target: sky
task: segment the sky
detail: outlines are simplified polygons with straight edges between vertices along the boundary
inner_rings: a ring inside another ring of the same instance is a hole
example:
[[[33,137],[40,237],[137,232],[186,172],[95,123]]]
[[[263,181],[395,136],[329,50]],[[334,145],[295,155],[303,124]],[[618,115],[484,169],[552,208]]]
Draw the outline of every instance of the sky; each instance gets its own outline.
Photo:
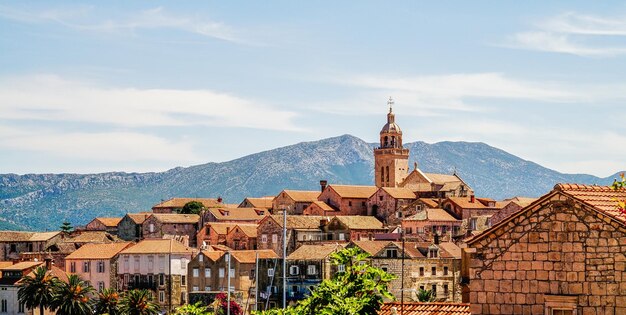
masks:
[[[479,141],[561,172],[608,176],[626,167],[626,3],[615,1],[506,2],[502,1],[289,1],[195,1],[177,2],[143,1],[67,2],[0,1],[0,173],[87,173],[113,171],[146,172],[235,159],[249,154],[306,141],[351,134],[371,143],[378,141],[378,131],[386,121],[387,99],[393,96],[396,121],[403,130],[404,142]]]

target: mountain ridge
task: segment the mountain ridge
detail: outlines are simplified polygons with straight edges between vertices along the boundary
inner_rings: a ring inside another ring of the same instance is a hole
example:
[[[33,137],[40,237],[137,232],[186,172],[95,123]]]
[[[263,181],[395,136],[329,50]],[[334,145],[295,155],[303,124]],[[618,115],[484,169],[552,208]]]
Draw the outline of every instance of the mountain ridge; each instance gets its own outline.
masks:
[[[239,203],[246,196],[276,195],[281,189],[319,189],[319,179],[327,179],[329,183],[373,185],[373,149],[376,144],[366,142],[350,134],[335,137],[299,143],[248,155],[225,162],[212,162],[186,167],[177,167],[161,172],[110,172],[91,174],[0,174],[0,228],[31,229],[56,229],[64,219],[76,224],[84,224],[97,216],[119,216],[125,213],[149,210],[151,205],[172,197],[223,197],[226,202]],[[497,199],[518,195],[534,197],[548,192],[556,183],[563,182],[610,184],[616,175],[602,178],[586,174],[564,174],[523,159],[482,142],[458,142],[446,141],[430,144],[420,141],[404,144],[410,151],[409,166],[418,161],[420,169],[427,172],[448,173],[455,171],[475,190],[477,195]],[[43,217],[40,213],[50,214]]]

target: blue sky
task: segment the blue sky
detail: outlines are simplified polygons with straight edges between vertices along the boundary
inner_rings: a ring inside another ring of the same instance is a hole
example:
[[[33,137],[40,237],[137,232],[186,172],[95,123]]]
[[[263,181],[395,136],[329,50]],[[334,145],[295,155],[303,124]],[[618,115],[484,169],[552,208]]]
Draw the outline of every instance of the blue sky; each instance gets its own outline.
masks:
[[[426,2],[408,1],[308,2],[286,1],[262,2],[161,2],[157,1],[53,2],[1,1],[0,12],[0,173],[154,171],[215,161],[224,161],[290,144],[349,133],[374,143],[385,120],[387,97],[394,96],[398,124],[403,128],[405,142],[472,141],[484,142],[559,171],[607,176],[626,167],[626,70],[626,4],[617,2],[557,2],[529,4],[518,2]]]

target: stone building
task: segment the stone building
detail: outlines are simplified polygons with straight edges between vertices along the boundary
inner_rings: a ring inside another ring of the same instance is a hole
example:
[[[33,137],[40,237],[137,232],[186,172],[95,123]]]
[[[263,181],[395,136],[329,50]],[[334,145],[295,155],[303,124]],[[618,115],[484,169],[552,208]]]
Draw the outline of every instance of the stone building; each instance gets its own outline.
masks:
[[[443,209],[437,208],[425,208],[414,215],[404,219],[402,222],[402,228],[407,239],[414,239],[425,240],[433,242],[435,241],[435,236],[437,236],[440,241],[452,241],[454,237],[461,236],[462,226],[462,221],[457,219]]]
[[[257,250],[257,225],[241,224],[242,225],[237,225],[227,233],[226,238],[226,246],[235,250]]]
[[[122,219],[121,217],[98,217],[100,218],[95,218],[85,226],[85,230],[100,231],[105,231],[113,234],[117,234],[118,225]]]
[[[292,252],[301,245],[306,242],[315,241],[320,241],[324,239],[324,235],[321,229],[321,225],[326,223],[326,217],[318,216],[287,215],[287,255]],[[262,220],[259,224],[257,230],[257,249],[270,249],[282,257],[283,251],[283,233],[284,219],[282,215],[271,215]]]
[[[417,199],[416,194],[411,189],[405,188],[385,187],[381,187],[367,200],[368,215],[374,216],[390,227],[399,225],[403,218],[403,213],[402,209],[406,207]]]
[[[0,231],[0,260],[6,261],[9,260],[16,260],[20,259],[20,254],[28,252],[42,252],[47,250],[51,246],[61,241],[66,237],[65,233],[59,231],[51,232],[32,232],[10,231]]]
[[[289,215],[296,215],[303,214],[304,210],[313,202],[317,200],[320,193],[319,191],[305,191],[287,190],[283,190],[273,199],[272,206],[274,213],[276,214],[286,208]]]
[[[65,259],[65,272],[69,274],[77,274],[84,280],[89,281],[97,291],[101,291],[106,288],[118,288],[117,283],[117,258],[120,252],[133,244],[129,242],[122,242],[120,243],[98,244],[87,244],[81,247],[69,255]]]
[[[127,213],[120,221],[118,225],[118,229],[117,235],[122,239],[128,241],[138,241],[143,239],[143,235],[142,224],[152,213],[146,212],[140,213]]]
[[[382,225],[384,224],[376,218],[371,216],[334,216],[328,223],[323,225],[322,229],[325,235],[325,240],[332,241],[342,241],[346,242],[354,240],[374,240],[376,234],[386,233],[389,230]]]
[[[494,225],[499,222],[532,203],[537,200],[537,198],[517,197],[513,197],[515,198],[506,199],[498,203],[499,204],[498,208],[502,208],[492,216],[490,221],[492,225]]]
[[[371,255],[369,259],[372,266],[378,267],[398,277],[390,283],[389,290],[398,300],[402,291],[406,301],[417,300],[416,292],[421,289],[434,291],[436,301],[449,301],[460,302],[461,298],[460,278],[461,266],[461,250],[457,245],[447,242],[438,244],[405,242],[403,247],[402,242],[376,241],[353,241],[350,246],[356,246]],[[401,271],[404,264],[404,273]]]
[[[404,181],[408,174],[409,170],[408,164],[409,150],[403,148],[402,141],[402,132],[399,126],[395,122],[395,115],[392,110],[393,100],[390,98],[388,102],[389,108],[389,112],[387,115],[387,122],[380,131],[380,146],[374,149],[375,169],[375,183],[376,187],[398,187]]]
[[[205,225],[197,234],[197,248],[203,248],[209,245],[223,245],[232,248],[231,246],[234,245],[234,239],[232,236],[229,242],[227,239],[227,235],[238,226],[245,231],[249,235],[246,235],[248,249],[255,249],[248,246],[256,246],[256,232],[258,225],[256,224],[221,222],[213,222]],[[250,231],[254,229],[254,233]]]
[[[240,208],[257,208],[269,210],[272,210],[273,204],[274,196],[265,196],[267,197],[262,197],[256,198],[248,197],[243,200],[238,206]]]
[[[626,314],[626,216],[617,209],[616,200],[626,200],[626,190],[622,189],[617,191],[605,186],[593,186],[570,184],[557,184],[552,191],[467,242],[463,255],[464,301],[470,302],[472,314]]]
[[[219,207],[223,206],[221,198],[214,199],[212,198],[172,198],[157,204],[152,207],[152,213],[177,213],[183,208],[186,203],[193,201],[197,201],[201,203],[206,208]]]
[[[278,257],[272,250],[238,250],[225,252],[221,251],[211,251],[203,250],[189,263],[188,274],[190,292],[197,296],[203,294],[208,295],[212,293],[228,291],[228,276],[230,276],[230,289],[237,302],[243,307],[249,304],[254,304],[253,300],[255,291],[255,274],[257,257],[260,259],[274,259]],[[230,272],[227,271],[229,263],[228,261],[229,253],[233,259],[230,262]]]
[[[211,222],[219,222],[242,223],[255,224],[270,214],[268,210],[257,208],[209,208],[201,214],[201,226]]]
[[[360,215],[364,216],[368,214],[367,202],[370,197],[377,191],[377,187],[373,186],[345,185],[328,185],[319,196],[318,200],[324,202],[333,208],[338,209],[333,215]]]
[[[449,197],[442,201],[441,207],[456,218],[462,220],[463,224],[462,232],[468,235],[475,235],[487,229],[491,226],[491,217],[496,214],[501,210],[502,204],[499,204],[493,200],[484,198],[477,198],[473,195],[466,197]]]
[[[149,239],[169,237],[179,238],[187,246],[196,244],[196,234],[198,230],[198,224],[200,220],[200,216],[195,214],[177,214],[173,213],[165,214],[159,214],[155,213],[148,217],[142,224],[142,234],[145,239]]]
[[[169,239],[146,239],[120,252],[117,263],[117,279],[119,290],[146,289],[151,290],[156,298],[156,302],[160,305],[162,310],[169,312],[188,301],[187,294],[187,266],[194,253],[192,249],[175,240]]]
[[[312,290],[324,280],[329,279],[337,272],[340,267],[332,265],[330,258],[331,254],[339,251],[343,249],[343,245],[333,244],[307,245],[301,246],[287,257],[287,300],[291,302],[303,299],[310,295],[310,291]]]

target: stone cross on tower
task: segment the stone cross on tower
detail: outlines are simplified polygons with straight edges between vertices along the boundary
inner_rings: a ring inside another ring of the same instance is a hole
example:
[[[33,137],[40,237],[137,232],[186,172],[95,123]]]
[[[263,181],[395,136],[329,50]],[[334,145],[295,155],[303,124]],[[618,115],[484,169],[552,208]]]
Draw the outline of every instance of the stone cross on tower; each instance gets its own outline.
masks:
[[[394,101],[390,95],[388,102],[387,100],[387,105],[389,106],[389,110],[390,114],[392,112],[392,108],[394,104]]]

